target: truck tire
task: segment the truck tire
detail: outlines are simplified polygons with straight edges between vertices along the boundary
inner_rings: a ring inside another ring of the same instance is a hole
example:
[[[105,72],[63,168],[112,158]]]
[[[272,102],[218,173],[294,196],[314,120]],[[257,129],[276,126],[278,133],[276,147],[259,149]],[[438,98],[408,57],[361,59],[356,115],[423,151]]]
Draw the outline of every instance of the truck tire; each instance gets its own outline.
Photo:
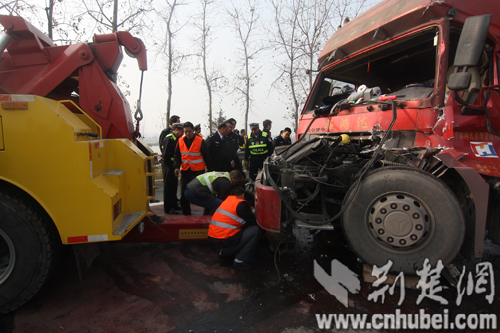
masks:
[[[399,273],[415,274],[417,269],[421,269],[427,257],[434,268],[439,259],[445,266],[452,261],[460,250],[465,234],[465,219],[459,203],[453,192],[439,179],[417,169],[398,167],[377,169],[363,179],[350,205],[346,209],[342,217],[342,225],[347,241],[356,254],[368,264],[380,267],[392,261],[391,271]],[[351,189],[346,198],[350,196]]]
[[[38,291],[47,279],[52,267],[56,246],[48,222],[35,208],[30,206],[29,202],[14,194],[0,191],[0,313],[7,313],[16,309],[33,297]]]
[[[488,232],[488,238],[493,242],[498,245],[500,245],[500,195],[496,195],[493,201],[493,208],[491,212],[490,214],[489,212],[490,218]]]

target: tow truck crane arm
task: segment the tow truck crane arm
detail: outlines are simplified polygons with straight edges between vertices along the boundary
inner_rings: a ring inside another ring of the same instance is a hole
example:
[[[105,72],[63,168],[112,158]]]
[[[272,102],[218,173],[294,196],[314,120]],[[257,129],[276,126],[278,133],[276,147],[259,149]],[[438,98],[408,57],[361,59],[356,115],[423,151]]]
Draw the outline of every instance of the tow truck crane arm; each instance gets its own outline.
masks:
[[[9,94],[31,94],[59,100],[71,99],[103,128],[103,138],[127,138],[134,142],[138,134],[134,129],[130,107],[116,85],[117,70],[123,58],[121,46],[124,46],[127,54],[137,59],[140,71],[147,70],[146,48],[141,40],[134,38],[128,31],[94,36],[93,43],[80,43],[71,45],[57,46],[44,34],[20,17],[0,16],[0,22],[6,30],[0,41],[0,50],[3,54],[0,60],[0,93]]]

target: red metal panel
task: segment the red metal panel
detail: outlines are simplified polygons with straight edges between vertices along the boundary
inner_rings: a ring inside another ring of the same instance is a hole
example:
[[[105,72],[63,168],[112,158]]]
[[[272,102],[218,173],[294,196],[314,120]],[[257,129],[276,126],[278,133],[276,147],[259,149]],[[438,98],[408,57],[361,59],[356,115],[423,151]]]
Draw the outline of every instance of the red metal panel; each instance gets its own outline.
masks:
[[[280,197],[272,187],[262,185],[260,180],[262,176],[262,172],[255,181],[255,208],[257,221],[260,227],[266,230],[279,233],[280,231],[281,203]]]
[[[366,111],[366,106],[354,107],[349,110],[342,111],[338,116],[319,118],[311,125],[308,133],[311,134],[326,132],[342,133],[359,132],[370,132],[374,130],[384,130],[388,128],[392,118],[392,111],[374,111],[370,112]],[[436,109],[426,109],[407,108],[403,109],[398,109],[398,118],[392,130],[414,130],[426,132],[431,132],[435,126],[439,116],[440,110]],[[312,118],[312,115],[303,115],[299,123],[298,135],[300,135],[304,133]]]

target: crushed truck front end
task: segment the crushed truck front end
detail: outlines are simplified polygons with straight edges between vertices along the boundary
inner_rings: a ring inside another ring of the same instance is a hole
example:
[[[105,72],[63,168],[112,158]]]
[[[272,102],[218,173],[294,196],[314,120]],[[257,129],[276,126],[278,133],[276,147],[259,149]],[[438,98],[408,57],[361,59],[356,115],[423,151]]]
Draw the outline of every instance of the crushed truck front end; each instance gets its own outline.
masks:
[[[465,19],[470,16],[488,14],[492,7],[500,9],[498,2],[486,1],[472,7],[470,2],[458,0],[438,1],[398,1],[386,0],[347,24],[332,36],[319,57],[320,71],[300,117],[298,136],[300,141],[285,151],[276,153],[266,161],[263,171],[255,186],[258,223],[265,229],[283,235],[298,227],[320,230],[341,227],[351,248],[367,263],[381,266],[392,260],[392,270],[414,273],[427,256],[434,265],[439,259],[448,265],[460,250],[469,258],[480,261],[488,211],[499,205],[495,198],[488,206],[490,195],[497,197],[489,185],[497,186],[500,173],[500,164],[495,152],[500,150],[500,139],[491,129],[482,104],[490,111],[493,121],[500,109],[498,98],[500,20],[492,18],[478,64],[469,65],[473,77],[471,85],[458,93],[470,102],[467,107],[459,103],[448,86],[449,77],[456,70],[452,60],[459,51],[459,42]]]

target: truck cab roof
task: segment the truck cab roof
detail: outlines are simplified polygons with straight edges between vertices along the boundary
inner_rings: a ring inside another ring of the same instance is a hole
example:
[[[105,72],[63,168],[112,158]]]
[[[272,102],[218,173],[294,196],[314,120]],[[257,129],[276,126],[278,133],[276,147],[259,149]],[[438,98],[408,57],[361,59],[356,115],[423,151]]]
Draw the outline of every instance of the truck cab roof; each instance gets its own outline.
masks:
[[[342,27],[329,39],[318,58],[319,68],[323,68],[333,63],[399,35],[412,28],[440,18],[448,17],[456,22],[463,23],[467,17],[475,15],[490,14],[495,6],[499,6],[498,0],[484,0],[480,1],[460,0],[445,0],[441,1],[429,0],[414,0],[410,1],[386,0],[361,14],[353,20]],[[500,37],[500,17],[494,15],[489,29],[495,36]]]

